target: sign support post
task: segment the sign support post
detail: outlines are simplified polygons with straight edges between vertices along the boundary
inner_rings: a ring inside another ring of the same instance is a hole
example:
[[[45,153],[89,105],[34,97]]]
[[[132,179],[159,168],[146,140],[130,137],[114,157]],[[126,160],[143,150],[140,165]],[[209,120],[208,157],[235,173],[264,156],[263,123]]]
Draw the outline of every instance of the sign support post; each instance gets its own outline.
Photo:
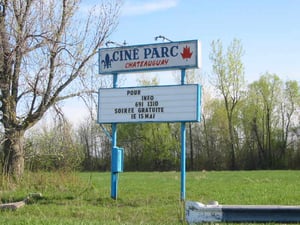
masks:
[[[186,190],[186,129],[185,122],[181,122],[181,201],[183,201],[185,200]],[[185,69],[182,69],[181,72],[181,85],[185,85],[185,81],[186,73]]]
[[[111,198],[115,199],[115,200],[117,199],[118,187],[118,173],[113,171],[113,158],[112,160],[113,154],[113,149],[117,147],[117,123],[112,123],[112,142],[111,159]],[[117,88],[117,86],[118,74],[116,73],[117,74],[113,74],[113,88]]]
[[[200,50],[202,45],[196,40],[184,41],[142,45],[125,46],[121,46],[113,48],[103,48],[99,49],[99,74],[113,74],[113,88],[109,88],[99,89],[98,108],[98,124],[108,123],[112,124],[111,192],[111,198],[117,199],[118,185],[118,173],[123,171],[123,160],[124,158],[123,149],[117,147],[117,123],[172,122],[181,123],[181,190],[180,194],[182,203],[186,197],[186,122],[200,122],[200,107],[201,89],[199,85],[186,85],[186,69],[199,68],[201,59]],[[181,84],[177,85],[141,87],[135,87],[117,88],[117,78],[119,73],[129,73],[143,71],[166,70],[181,69]]]

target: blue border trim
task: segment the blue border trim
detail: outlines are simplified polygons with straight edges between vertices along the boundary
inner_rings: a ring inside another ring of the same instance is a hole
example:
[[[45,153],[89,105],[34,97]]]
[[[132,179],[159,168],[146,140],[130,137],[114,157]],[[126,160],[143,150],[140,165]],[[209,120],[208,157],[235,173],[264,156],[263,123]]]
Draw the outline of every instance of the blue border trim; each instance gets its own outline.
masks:
[[[201,120],[201,112],[202,96],[202,86],[200,85],[198,85],[197,92],[197,122],[200,122]]]
[[[199,68],[199,64],[201,64],[199,54],[201,54],[199,50],[200,43],[199,40],[186,40],[184,41],[169,42],[165,44],[182,44],[192,42],[196,42],[196,53],[197,51],[196,60],[196,65],[184,66],[174,66],[162,68],[145,68],[139,69],[139,68],[132,70],[117,70],[106,72],[101,71],[101,66],[100,51],[111,49],[115,49],[116,50],[120,49],[129,48],[140,47],[138,48],[161,45],[164,43],[141,44],[137,45],[124,46],[112,48],[99,48],[98,53],[98,74],[101,75],[105,75],[125,73],[134,73],[144,71],[157,71],[161,70],[162,71],[169,70],[188,69],[195,68]]]

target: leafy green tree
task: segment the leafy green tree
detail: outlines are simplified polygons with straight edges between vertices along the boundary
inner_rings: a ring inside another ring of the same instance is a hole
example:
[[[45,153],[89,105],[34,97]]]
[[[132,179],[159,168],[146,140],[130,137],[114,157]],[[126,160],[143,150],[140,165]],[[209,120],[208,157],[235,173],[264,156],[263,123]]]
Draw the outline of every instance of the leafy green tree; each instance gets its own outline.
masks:
[[[282,88],[282,96],[278,97],[281,98],[280,105],[280,117],[281,115],[280,124],[279,140],[280,144],[280,158],[284,158],[289,142],[288,144],[289,133],[290,135],[292,131],[292,129],[296,129],[299,125],[297,121],[297,115],[296,113],[300,106],[300,88],[297,81],[287,81]]]
[[[284,83],[276,74],[264,73],[257,82],[256,81],[249,85],[248,92],[248,97],[243,110],[243,122],[245,138],[244,148],[249,150],[247,155],[254,160],[251,162],[255,163],[257,168],[288,168],[287,159],[294,156],[292,154],[287,154],[288,146],[292,144],[289,138],[297,128],[298,124],[297,110],[299,109],[299,84],[295,81],[288,81]]]
[[[25,139],[25,163],[30,170],[70,170],[74,170],[79,169],[81,165],[84,158],[84,153],[81,145],[75,138],[72,127],[68,122],[64,121],[58,121],[53,127],[45,126],[40,129],[31,132]]]
[[[145,155],[151,163],[152,170],[159,170],[163,171],[172,169],[176,169],[176,166],[178,162],[179,156],[179,149],[178,140],[174,139],[172,135],[171,128],[168,123],[162,123],[158,124],[150,123],[143,125],[144,140],[143,144]]]
[[[228,124],[226,118],[226,114],[224,106],[223,101],[219,99],[214,98],[205,101],[204,105],[200,131],[199,134],[198,141],[202,147],[203,169],[215,170],[228,169],[228,165],[230,165],[230,162],[228,162],[228,152],[224,151],[227,145],[227,138]],[[203,96],[207,95],[207,92],[203,91]]]
[[[239,149],[238,144],[237,130],[235,128],[235,119],[237,116],[238,109],[238,104],[240,104],[241,100],[244,96],[245,85],[244,76],[244,66],[241,60],[244,53],[241,43],[239,40],[234,39],[228,47],[226,52],[224,53],[222,42],[219,40],[213,41],[211,45],[212,49],[210,55],[210,59],[212,63],[213,77],[213,84],[220,93],[223,98],[224,102],[224,106],[226,111],[226,115],[228,134],[228,142],[230,154],[230,168],[235,170],[236,166],[236,153]]]
[[[254,107],[253,114],[251,119],[253,132],[255,136],[255,140],[257,143],[259,160],[262,167],[265,168],[272,168],[275,164],[275,151],[274,147],[275,139],[275,131],[279,124],[280,118],[278,112],[280,104],[280,97],[282,94],[282,82],[277,75],[273,74],[266,73],[260,77],[259,81],[253,82],[249,87],[249,91],[251,96],[250,101],[252,101],[252,106]]]
[[[143,133],[143,124],[137,123],[138,124],[132,123],[134,124],[119,124],[118,127],[118,141],[119,145],[123,147],[125,151],[125,157],[124,161],[126,170],[144,170],[146,169],[144,153],[144,148],[143,144],[145,139]]]

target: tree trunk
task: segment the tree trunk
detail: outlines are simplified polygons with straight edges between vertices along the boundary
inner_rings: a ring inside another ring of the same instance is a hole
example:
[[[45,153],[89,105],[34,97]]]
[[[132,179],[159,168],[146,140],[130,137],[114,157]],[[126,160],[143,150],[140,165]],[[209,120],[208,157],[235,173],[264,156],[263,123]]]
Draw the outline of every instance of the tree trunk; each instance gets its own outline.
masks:
[[[6,134],[6,139],[4,143],[4,170],[3,172],[8,175],[12,175],[16,177],[20,177],[23,175],[24,171],[24,152],[23,145],[24,135],[24,131],[13,131]]]
[[[230,168],[231,170],[235,170],[236,168],[236,161],[235,146],[234,141],[235,143],[233,132],[233,126],[231,120],[232,122],[231,118],[228,118],[229,130],[229,134],[230,150]]]

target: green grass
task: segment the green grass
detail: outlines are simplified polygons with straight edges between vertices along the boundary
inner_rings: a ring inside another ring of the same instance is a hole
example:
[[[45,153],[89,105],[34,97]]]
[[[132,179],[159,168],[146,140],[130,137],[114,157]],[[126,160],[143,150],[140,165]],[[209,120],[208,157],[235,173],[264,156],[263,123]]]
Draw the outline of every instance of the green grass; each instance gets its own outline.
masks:
[[[27,173],[21,181],[15,182],[2,178],[0,197],[2,203],[23,200],[29,193],[40,192],[44,195],[42,199],[32,199],[29,204],[15,211],[0,211],[0,224],[100,224],[184,224],[184,207],[180,200],[180,172],[126,172],[120,174],[119,181],[118,199],[113,201],[110,197],[110,173],[39,173]],[[212,200],[216,200],[221,204],[265,204],[300,205],[300,171],[242,171],[238,172],[187,172],[186,191],[186,199],[206,203]]]

